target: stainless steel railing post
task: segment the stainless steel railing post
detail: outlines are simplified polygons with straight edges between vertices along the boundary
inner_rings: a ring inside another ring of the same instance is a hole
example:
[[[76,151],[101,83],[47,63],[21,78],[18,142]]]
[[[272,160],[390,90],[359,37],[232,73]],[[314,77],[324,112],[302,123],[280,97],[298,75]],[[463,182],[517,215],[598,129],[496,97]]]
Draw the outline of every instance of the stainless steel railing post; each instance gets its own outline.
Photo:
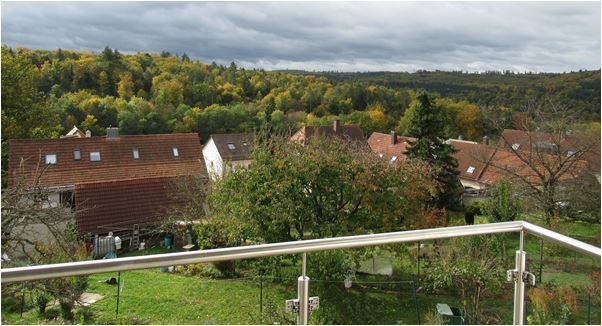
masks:
[[[297,319],[297,325],[308,325],[309,307],[309,279],[306,275],[306,253],[303,253],[302,274],[298,279],[298,297],[299,309]]]
[[[513,325],[524,325],[524,319],[525,285],[524,278],[526,267],[526,252],[523,250],[524,246],[524,231],[520,231],[520,240],[519,249],[516,253],[515,269],[516,271],[515,283],[514,296],[514,306]]]

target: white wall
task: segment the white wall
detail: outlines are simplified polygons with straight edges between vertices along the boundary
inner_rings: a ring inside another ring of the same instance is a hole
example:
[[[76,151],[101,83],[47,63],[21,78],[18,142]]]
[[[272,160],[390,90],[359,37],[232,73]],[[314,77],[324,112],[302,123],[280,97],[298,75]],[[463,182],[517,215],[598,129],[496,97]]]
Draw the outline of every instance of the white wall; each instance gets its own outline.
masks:
[[[247,168],[251,164],[252,160],[242,160],[238,161],[226,161],[225,164],[225,169],[224,169],[226,173],[229,172],[238,170],[242,168]]]
[[[210,138],[203,148],[202,152],[204,157],[205,163],[209,177],[214,181],[222,177],[223,173],[223,163],[222,159],[212,138]]]

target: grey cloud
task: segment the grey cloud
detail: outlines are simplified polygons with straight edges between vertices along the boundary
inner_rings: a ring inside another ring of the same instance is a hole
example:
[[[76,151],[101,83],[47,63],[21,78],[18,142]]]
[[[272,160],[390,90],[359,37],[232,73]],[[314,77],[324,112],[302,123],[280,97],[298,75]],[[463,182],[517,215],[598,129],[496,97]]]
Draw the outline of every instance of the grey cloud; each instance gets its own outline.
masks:
[[[193,58],[224,63],[236,61],[245,66],[270,69],[344,70],[349,71],[439,69],[486,70],[501,69],[543,71],[562,71],[600,68],[600,2],[500,2],[431,2],[371,3],[357,2],[309,3],[157,2],[99,2],[77,3],[43,2],[29,3],[3,2],[2,7],[2,44],[50,49],[63,48],[99,51],[107,45],[125,52],[149,51],[154,52],[165,50],[176,53],[186,53]]]

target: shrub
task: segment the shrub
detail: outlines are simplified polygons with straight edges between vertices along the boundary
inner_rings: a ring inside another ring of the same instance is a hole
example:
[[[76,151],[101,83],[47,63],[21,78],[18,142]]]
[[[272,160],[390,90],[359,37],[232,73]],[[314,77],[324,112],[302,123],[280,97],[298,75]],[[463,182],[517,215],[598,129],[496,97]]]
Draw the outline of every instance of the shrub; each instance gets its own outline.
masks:
[[[528,293],[528,297],[532,303],[529,315],[527,317],[528,324],[551,324],[556,325],[571,324],[575,322],[574,318],[577,308],[577,301],[575,293],[571,287],[557,287],[551,283],[547,288],[541,287],[532,289]]]

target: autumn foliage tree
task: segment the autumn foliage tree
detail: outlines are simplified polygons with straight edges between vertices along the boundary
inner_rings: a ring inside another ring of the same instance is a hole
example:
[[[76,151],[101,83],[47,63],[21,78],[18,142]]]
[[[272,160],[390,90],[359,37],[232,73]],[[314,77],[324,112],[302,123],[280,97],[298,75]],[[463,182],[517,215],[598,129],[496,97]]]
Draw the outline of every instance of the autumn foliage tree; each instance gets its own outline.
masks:
[[[375,156],[365,147],[330,139],[313,140],[306,146],[278,139],[272,139],[258,144],[253,153],[253,163],[248,170],[242,170],[227,175],[215,185],[214,198],[214,220],[219,221],[232,221],[229,225],[244,229],[246,238],[261,242],[273,242],[398,230],[419,221],[424,211],[420,203],[431,198],[434,193],[434,186],[430,171],[424,164],[414,162],[392,164]]]

